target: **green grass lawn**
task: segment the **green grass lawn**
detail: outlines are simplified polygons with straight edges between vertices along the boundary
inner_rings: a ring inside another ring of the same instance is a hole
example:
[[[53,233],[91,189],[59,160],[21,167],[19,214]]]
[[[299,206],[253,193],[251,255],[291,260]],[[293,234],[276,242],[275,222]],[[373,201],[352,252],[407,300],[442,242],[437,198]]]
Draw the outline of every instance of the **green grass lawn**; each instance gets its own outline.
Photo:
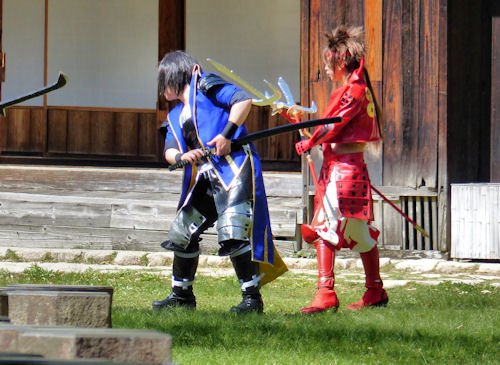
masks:
[[[155,312],[151,311],[151,301],[164,298],[169,292],[170,279],[149,273],[124,272],[115,274],[103,274],[93,271],[77,274],[63,274],[41,270],[37,265],[19,275],[0,273],[0,285],[19,283],[105,285],[114,286],[112,321],[114,328],[152,329],[171,334],[173,338],[173,362],[179,364],[424,364],[500,364],[500,289],[487,284],[472,285],[445,283],[437,285],[421,285],[413,284],[388,290],[390,304],[385,308],[377,308],[356,312],[345,309],[347,304],[360,298],[364,288],[361,284],[338,280],[336,289],[341,303],[339,311],[306,316],[299,313],[301,307],[309,304],[314,292],[315,276],[287,273],[262,289],[265,306],[265,314],[234,315],[229,313],[229,308],[241,300],[237,278],[216,278],[200,276],[194,284],[198,307],[195,311],[179,308],[169,311]]]

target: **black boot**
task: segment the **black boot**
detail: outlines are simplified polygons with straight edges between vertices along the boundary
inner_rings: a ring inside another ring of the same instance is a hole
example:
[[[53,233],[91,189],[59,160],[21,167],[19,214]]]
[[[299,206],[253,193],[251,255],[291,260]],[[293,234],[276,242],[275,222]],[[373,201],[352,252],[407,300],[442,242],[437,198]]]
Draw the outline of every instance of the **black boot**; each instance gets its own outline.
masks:
[[[196,300],[194,295],[192,286],[197,268],[199,256],[199,252],[186,254],[184,253],[174,252],[173,269],[172,292],[168,297],[162,300],[154,301],[152,305],[153,310],[159,310],[175,306],[180,306],[193,309],[196,308]]]
[[[242,295],[242,299],[241,303],[231,308],[231,311],[237,313],[245,313],[252,312],[263,313],[263,301],[259,289],[259,282],[260,278],[259,273],[259,265],[251,260],[251,251],[248,251],[236,256],[232,256],[231,259],[234,268],[241,285]]]

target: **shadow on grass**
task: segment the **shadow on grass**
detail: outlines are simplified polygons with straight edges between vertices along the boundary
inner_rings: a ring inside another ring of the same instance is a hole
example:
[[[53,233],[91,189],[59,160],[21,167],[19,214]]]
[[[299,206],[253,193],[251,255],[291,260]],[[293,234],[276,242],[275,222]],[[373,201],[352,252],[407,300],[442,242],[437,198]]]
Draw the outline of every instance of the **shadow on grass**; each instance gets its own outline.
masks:
[[[311,316],[305,316],[299,313],[287,314],[278,313],[237,315],[217,310],[189,310],[178,308],[156,312],[145,309],[139,311],[124,307],[119,307],[114,310],[113,323],[124,324],[125,327],[148,328],[171,334],[174,340],[174,348],[196,348],[226,351],[230,349],[243,348],[263,351],[268,355],[293,352],[325,357],[335,354],[336,357],[348,359],[355,354],[365,357],[363,361],[370,361],[379,358],[389,361],[406,362],[429,360],[451,361],[458,360],[467,362],[480,359],[484,362],[494,362],[500,341],[498,331],[487,333],[461,331],[455,323],[445,318],[433,323],[419,318],[420,314],[401,319],[401,311],[384,308],[371,309],[361,312],[339,311],[339,313],[328,312]]]

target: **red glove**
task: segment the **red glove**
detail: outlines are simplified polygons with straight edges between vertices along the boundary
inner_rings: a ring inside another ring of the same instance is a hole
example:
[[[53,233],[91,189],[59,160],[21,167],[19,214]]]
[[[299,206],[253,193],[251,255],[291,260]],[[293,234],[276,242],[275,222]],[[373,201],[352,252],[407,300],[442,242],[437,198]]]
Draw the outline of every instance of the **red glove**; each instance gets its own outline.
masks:
[[[295,145],[296,150],[299,156],[311,149],[310,143],[310,139],[306,139],[298,142]]]

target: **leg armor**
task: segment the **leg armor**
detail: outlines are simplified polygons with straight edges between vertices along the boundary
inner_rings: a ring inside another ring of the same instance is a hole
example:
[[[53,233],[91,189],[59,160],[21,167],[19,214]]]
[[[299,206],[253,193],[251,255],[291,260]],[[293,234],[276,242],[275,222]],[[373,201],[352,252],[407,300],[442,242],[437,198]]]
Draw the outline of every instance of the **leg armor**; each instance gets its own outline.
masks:
[[[334,170],[337,192],[339,208],[343,216],[360,219],[373,220],[373,204],[367,167],[364,161],[363,153],[354,153],[341,155],[335,157]]]
[[[168,240],[162,243],[161,246],[166,249],[183,252],[196,252],[199,248],[200,235],[209,227],[213,225],[217,218],[216,208],[213,197],[213,193],[207,172],[199,175],[194,187],[183,206],[179,209],[170,229],[168,233]]]
[[[153,302],[153,309],[158,310],[169,307],[176,306],[182,306],[190,308],[196,308],[196,300],[193,291],[193,283],[195,279],[195,274],[198,266],[199,252],[189,253],[184,253],[176,251],[174,253],[172,284],[172,293],[165,299]]]
[[[249,244],[246,244],[239,249],[232,252],[230,257],[236,273],[241,285],[242,299],[240,304],[231,308],[231,311],[238,313],[250,312],[254,311],[259,313],[263,313],[263,303],[259,288],[260,288],[259,282],[263,275],[259,274],[259,265],[251,260],[251,248]],[[233,241],[236,246],[240,246],[242,243],[235,240]]]
[[[223,242],[230,240],[250,241],[250,229],[253,217],[253,194],[251,181],[252,175],[251,164],[247,161],[243,166],[240,173],[232,183],[228,191],[226,191],[216,176],[214,170],[210,171],[210,180],[214,194],[214,200],[218,215],[217,223],[218,241]]]
[[[338,232],[341,239],[342,247],[347,247],[354,251],[362,253],[371,251],[377,244],[378,237],[380,233],[378,229],[370,225],[368,221],[354,218],[343,218],[340,223]]]
[[[250,201],[244,201],[225,209],[219,217],[217,224],[218,239],[221,243],[230,240],[239,240],[249,243],[250,229],[252,218],[252,205]],[[220,250],[220,254],[222,255],[224,250]]]

